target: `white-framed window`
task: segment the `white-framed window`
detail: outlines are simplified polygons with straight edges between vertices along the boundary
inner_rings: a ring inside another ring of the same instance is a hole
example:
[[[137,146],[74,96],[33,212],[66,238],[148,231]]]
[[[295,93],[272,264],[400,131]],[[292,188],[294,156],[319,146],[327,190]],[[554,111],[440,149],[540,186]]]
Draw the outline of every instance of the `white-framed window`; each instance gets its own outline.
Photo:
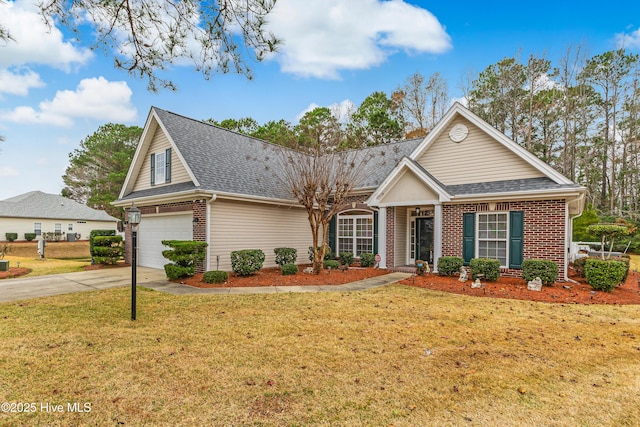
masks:
[[[503,268],[508,266],[509,223],[509,215],[505,212],[497,213],[477,213],[476,248],[476,253],[479,258],[499,259]]]
[[[68,231],[73,231],[73,225],[74,224],[70,223],[68,225]]]
[[[163,151],[155,154],[155,183],[165,183],[165,152]]]
[[[352,252],[356,258],[363,253],[373,253],[373,238],[374,234],[373,223],[373,214],[365,215],[338,215],[337,224],[337,230],[338,246],[335,252],[338,254],[341,252]]]
[[[34,222],[34,233],[37,235],[41,235],[42,231],[42,225],[40,222],[36,222],[35,224]]]
[[[151,166],[150,170],[151,178],[151,185],[162,184],[171,182],[171,147],[165,150],[153,153],[150,156],[150,162]]]
[[[54,232],[60,234],[62,229],[61,224],[62,223],[55,223],[54,226]]]

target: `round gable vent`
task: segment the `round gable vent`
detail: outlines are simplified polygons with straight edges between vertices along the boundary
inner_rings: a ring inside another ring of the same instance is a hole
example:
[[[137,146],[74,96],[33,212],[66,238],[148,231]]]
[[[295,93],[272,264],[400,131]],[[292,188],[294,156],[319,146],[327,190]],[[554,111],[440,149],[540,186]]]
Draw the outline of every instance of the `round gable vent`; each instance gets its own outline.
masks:
[[[457,124],[450,130],[449,135],[450,139],[454,142],[460,142],[464,140],[468,134],[468,128],[463,124]]]

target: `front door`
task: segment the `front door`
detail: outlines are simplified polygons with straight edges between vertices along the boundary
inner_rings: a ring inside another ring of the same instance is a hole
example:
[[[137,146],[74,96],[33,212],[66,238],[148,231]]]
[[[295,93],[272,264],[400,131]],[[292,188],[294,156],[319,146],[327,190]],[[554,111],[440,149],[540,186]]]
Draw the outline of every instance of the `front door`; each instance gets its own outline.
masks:
[[[433,229],[433,218],[416,218],[416,260],[421,260],[426,261],[430,264],[433,264],[433,252],[434,248]]]

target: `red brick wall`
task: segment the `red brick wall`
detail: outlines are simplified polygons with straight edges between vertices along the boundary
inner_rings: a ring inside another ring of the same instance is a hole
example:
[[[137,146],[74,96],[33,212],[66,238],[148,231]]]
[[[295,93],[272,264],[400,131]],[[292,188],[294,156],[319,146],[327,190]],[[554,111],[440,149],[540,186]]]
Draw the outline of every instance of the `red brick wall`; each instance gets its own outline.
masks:
[[[394,260],[395,259],[394,255],[395,217],[395,207],[387,207],[386,228],[386,262],[387,268],[391,268],[395,265]]]
[[[558,265],[559,273],[558,278],[562,281],[564,273],[565,241],[565,200],[542,200],[538,201],[528,201],[510,202],[509,211],[524,211],[524,230],[523,259],[545,259],[555,261]],[[466,212],[476,212],[478,204],[462,204],[460,205],[443,205],[443,256],[462,256],[462,214]],[[514,277],[522,277],[522,271],[514,269],[503,269],[500,275]]]

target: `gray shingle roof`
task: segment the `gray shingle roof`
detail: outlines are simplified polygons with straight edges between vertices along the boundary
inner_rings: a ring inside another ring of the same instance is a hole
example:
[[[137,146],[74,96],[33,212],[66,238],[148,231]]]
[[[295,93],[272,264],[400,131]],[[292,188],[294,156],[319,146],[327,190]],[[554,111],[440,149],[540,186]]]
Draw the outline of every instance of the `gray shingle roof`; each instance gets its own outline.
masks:
[[[47,219],[92,220],[101,221],[117,221],[117,219],[107,214],[106,212],[94,209],[70,199],[57,195],[44,193],[40,191],[34,191],[0,201],[0,217],[40,218]]]
[[[204,122],[179,115],[156,107],[152,107],[199,183],[199,186],[189,183],[161,186],[131,193],[120,200],[127,200],[142,197],[163,195],[181,191],[198,190],[282,199],[293,199],[280,182],[275,172],[279,165],[277,150],[282,150],[280,146]],[[424,139],[414,139],[357,150],[356,155],[361,158],[370,157],[364,167],[363,181],[358,188],[375,188],[380,185],[402,158],[411,154]],[[566,188],[580,188],[578,184],[558,184],[549,178],[522,179],[446,186],[440,182],[417,162],[412,161],[450,195],[465,195],[529,191]]]
[[[559,184],[547,177],[540,177],[538,178],[520,179],[489,182],[468,184],[450,185],[445,187],[446,191],[452,195],[468,195],[494,193],[520,192],[525,191],[548,190],[582,188],[577,184]]]
[[[197,189],[216,191],[236,194],[288,199],[293,198],[282,186],[274,171],[279,167],[278,154],[275,150],[281,150],[282,147],[207,123],[182,116],[154,107],[156,113],[201,186]],[[402,157],[409,154],[415,149],[422,139],[416,139],[359,150],[358,155],[371,155],[372,157],[365,167],[364,180],[361,187],[374,187],[379,185]],[[137,197],[166,194],[171,186],[155,188],[127,195],[123,200]]]

